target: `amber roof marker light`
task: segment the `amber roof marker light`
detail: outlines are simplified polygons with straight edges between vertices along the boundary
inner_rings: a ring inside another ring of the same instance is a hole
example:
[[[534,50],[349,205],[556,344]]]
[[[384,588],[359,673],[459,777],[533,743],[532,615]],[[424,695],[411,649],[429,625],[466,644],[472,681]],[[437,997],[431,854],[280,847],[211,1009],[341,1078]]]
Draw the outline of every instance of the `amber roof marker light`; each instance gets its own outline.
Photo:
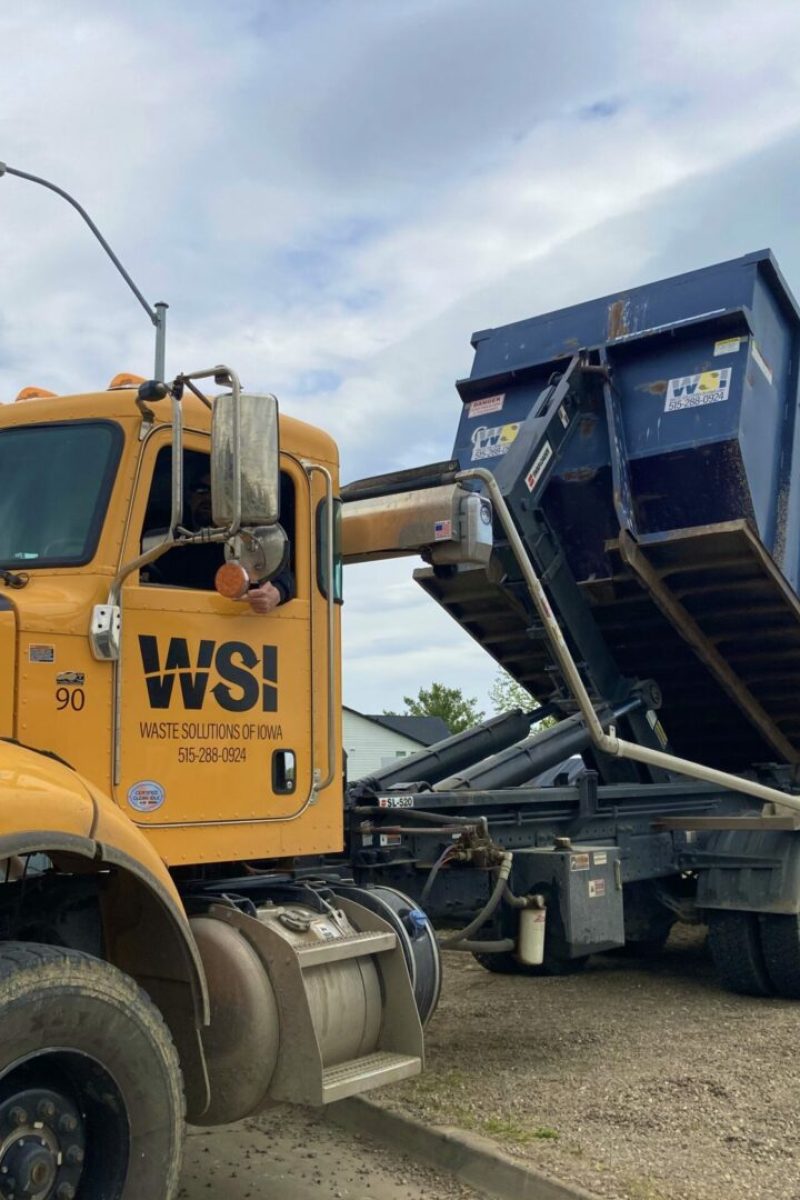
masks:
[[[40,185],[62,197],[77,211],[101,245],[147,314],[156,331],[155,354],[155,378],[162,382],[165,378],[165,359],[166,313],[169,306],[166,302],[160,301],[151,306],[85,209],[66,190],[43,178],[20,170],[0,161],[0,178],[9,175]]]

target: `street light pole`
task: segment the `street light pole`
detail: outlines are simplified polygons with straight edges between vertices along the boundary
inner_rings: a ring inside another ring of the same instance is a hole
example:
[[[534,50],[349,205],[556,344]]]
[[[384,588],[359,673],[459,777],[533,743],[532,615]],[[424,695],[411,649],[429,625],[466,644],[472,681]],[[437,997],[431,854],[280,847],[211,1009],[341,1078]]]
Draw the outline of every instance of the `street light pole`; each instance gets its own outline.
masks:
[[[147,314],[156,331],[155,354],[155,379],[164,382],[165,376],[166,313],[169,305],[162,301],[156,302],[154,307],[149,304],[94,222],[82,206],[62,188],[43,178],[21,171],[0,161],[0,177],[11,175],[40,185],[62,197],[79,213],[107,254]]]

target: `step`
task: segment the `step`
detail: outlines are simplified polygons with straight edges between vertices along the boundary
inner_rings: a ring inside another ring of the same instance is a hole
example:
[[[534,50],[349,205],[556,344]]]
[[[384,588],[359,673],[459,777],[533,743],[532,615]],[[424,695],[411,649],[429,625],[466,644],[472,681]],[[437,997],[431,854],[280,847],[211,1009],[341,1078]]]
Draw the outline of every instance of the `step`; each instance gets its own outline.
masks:
[[[314,944],[294,947],[302,969],[329,963],[391,951],[396,947],[396,935],[390,931],[384,932],[365,932],[346,937],[324,941]]]
[[[422,1060],[418,1057],[386,1052],[379,1052],[324,1069],[322,1081],[322,1100],[327,1104],[370,1089],[421,1074]]]

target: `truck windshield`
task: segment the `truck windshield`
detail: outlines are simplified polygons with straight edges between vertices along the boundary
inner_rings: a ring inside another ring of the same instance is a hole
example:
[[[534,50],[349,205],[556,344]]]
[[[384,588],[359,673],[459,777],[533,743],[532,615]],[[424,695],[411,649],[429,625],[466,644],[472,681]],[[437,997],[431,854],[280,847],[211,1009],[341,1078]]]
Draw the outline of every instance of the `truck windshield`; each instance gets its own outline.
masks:
[[[122,442],[121,430],[109,421],[76,421],[0,429],[0,565],[8,567],[32,567],[50,565],[76,565],[88,562],[95,552],[107,500],[116,469]]]

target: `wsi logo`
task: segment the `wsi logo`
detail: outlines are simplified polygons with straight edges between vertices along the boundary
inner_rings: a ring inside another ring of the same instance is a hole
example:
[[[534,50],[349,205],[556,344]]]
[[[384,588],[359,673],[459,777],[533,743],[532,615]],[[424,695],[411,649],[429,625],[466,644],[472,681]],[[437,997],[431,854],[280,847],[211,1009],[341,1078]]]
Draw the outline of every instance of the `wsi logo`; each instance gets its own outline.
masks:
[[[203,708],[212,668],[220,680],[209,690],[219,707],[230,712],[246,712],[258,706],[265,712],[276,712],[278,705],[277,674],[277,646],[262,646],[260,657],[250,645],[235,640],[218,644],[210,640],[201,640],[193,661],[186,638],[170,638],[162,661],[158,639],[151,635],[140,635],[138,640],[150,705],[152,709],[168,709],[177,679],[184,710],[199,710]]]
[[[520,423],[509,423],[493,427],[481,426],[475,429],[471,435],[472,451],[471,460],[476,461],[504,456],[510,448],[516,437],[520,427]]]
[[[723,368],[668,380],[665,411],[670,412],[722,402],[728,399],[732,372],[731,368]]]

